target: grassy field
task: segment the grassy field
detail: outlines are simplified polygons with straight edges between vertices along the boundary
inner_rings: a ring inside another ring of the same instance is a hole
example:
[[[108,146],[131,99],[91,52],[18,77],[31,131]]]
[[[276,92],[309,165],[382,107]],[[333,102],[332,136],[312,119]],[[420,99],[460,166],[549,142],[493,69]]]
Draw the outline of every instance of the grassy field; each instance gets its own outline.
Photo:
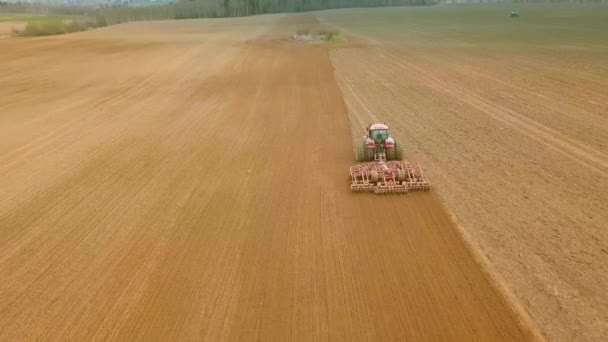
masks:
[[[80,16],[67,15],[45,14],[36,15],[28,14],[10,14],[0,13],[0,22],[18,22],[27,23],[31,22],[52,21],[73,20],[78,19],[83,17]]]
[[[28,37],[54,35],[84,31],[88,29],[103,26],[99,24],[94,19],[85,16],[71,15],[43,14],[36,15],[28,14],[15,14],[4,17],[0,15],[0,34],[24,37]]]

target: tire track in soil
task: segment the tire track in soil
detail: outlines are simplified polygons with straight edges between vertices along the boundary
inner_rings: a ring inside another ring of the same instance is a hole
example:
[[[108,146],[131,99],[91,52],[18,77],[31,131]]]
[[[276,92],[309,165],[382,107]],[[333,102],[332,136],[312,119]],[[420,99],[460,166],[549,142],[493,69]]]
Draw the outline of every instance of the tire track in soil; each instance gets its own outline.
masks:
[[[121,124],[105,126],[115,134],[98,135],[108,143],[100,152],[84,156],[80,166],[36,195],[0,213],[0,234],[11,237],[0,242],[0,311],[0,340],[28,339],[211,340],[524,340],[531,337],[473,259],[434,193],[393,196],[353,195],[348,188],[348,168],[352,162],[350,127],[343,98],[334,78],[327,48],[264,38],[245,43],[231,63],[203,81],[165,84],[180,105],[165,115],[144,115],[169,102],[169,98],[147,99],[131,118],[112,117]],[[84,146],[61,146],[65,153],[91,147],[87,140]],[[154,75],[137,93],[163,80]],[[13,165],[22,173],[37,172],[26,164]],[[82,130],[93,129],[94,120],[82,120]],[[183,72],[200,61],[193,53]],[[113,104],[118,107],[132,98],[118,97]],[[35,193],[35,182],[25,190]]]

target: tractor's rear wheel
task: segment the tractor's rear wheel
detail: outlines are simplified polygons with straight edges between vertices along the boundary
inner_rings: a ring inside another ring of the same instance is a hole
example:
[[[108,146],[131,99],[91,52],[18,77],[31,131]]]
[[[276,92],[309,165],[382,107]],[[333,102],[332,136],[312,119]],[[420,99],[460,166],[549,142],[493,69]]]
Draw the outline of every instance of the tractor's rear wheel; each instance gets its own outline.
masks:
[[[366,146],[364,148],[365,152],[364,153],[364,161],[373,161],[374,159],[374,149],[371,149]]]
[[[395,143],[395,145],[393,148],[394,151],[395,149],[395,160],[403,160],[404,154],[403,147],[401,143]]]
[[[393,147],[386,149],[386,158],[388,161],[395,160],[396,156],[396,146],[393,146]]]
[[[358,162],[362,162],[366,161],[366,143],[364,139],[362,142],[357,145],[356,156],[356,161]]]

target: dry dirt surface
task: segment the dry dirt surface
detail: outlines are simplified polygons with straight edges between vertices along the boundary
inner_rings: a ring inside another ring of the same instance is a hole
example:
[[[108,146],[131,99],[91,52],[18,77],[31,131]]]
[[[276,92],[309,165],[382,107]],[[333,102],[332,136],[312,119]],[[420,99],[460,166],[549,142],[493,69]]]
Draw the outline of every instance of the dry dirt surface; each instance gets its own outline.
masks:
[[[17,22],[0,22],[0,38],[8,37],[15,30],[20,30],[24,28],[25,27],[25,23]]]
[[[508,21],[508,7],[480,6],[329,11],[318,14],[323,20],[358,38],[358,46],[332,50],[331,55],[337,79],[345,97],[354,132],[360,132],[369,121],[386,121],[406,146],[406,155],[424,166],[437,191],[455,215],[464,234],[488,261],[550,339],[556,341],[608,341],[608,177],[608,33],[605,19],[608,15],[608,7],[520,6],[526,21]]]
[[[405,340],[520,341],[532,338],[532,330],[524,325],[473,258],[435,193],[395,196],[353,195],[348,188],[348,167],[352,162],[351,130],[346,107],[334,75],[327,46],[287,42],[293,21],[279,15],[251,19],[127,24],[79,34],[31,40],[3,40],[0,49],[0,223],[0,341],[35,340],[278,340]]]

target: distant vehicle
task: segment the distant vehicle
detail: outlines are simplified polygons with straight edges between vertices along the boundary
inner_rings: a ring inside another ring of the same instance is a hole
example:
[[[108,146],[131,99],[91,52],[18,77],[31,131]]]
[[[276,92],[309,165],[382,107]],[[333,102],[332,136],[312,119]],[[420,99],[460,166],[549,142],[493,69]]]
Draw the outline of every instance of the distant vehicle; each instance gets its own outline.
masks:
[[[519,18],[520,16],[519,12],[514,11],[510,13],[510,17],[513,18]]]

